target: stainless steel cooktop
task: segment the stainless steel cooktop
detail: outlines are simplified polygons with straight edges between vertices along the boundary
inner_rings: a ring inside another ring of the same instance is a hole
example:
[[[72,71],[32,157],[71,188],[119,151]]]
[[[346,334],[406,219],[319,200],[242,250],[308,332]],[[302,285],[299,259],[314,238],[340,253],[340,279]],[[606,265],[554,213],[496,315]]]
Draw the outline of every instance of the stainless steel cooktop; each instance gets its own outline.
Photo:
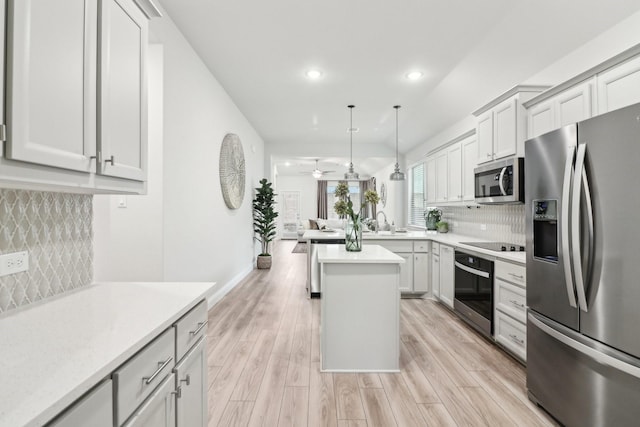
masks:
[[[525,252],[525,246],[513,244],[514,243],[498,242],[459,242],[462,244],[481,248],[493,251],[500,252]]]

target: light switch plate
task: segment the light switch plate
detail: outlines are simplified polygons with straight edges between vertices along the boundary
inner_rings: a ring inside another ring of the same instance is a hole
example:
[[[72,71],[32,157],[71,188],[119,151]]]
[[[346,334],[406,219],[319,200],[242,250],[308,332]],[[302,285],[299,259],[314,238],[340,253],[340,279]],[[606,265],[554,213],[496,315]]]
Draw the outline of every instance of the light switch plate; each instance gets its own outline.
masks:
[[[0,276],[4,276],[20,272],[27,271],[29,267],[28,251],[25,251],[12,253],[0,255]]]

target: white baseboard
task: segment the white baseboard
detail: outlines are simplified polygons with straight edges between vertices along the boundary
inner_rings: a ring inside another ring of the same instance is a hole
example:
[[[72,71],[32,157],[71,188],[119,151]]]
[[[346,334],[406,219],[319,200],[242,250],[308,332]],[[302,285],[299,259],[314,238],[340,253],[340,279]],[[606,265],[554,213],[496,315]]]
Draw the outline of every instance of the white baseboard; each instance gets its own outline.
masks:
[[[229,292],[238,284],[249,274],[253,271],[253,263],[244,269],[225,284],[220,287],[220,288],[215,290],[207,299],[208,309],[210,309],[215,305]]]

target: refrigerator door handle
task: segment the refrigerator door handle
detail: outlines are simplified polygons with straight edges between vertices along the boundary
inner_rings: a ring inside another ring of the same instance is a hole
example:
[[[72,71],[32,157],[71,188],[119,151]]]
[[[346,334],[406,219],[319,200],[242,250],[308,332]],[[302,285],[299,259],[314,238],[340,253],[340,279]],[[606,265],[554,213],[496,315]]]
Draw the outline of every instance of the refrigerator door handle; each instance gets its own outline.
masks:
[[[506,190],[505,189],[503,183],[504,176],[507,170],[507,167],[503,167],[501,170],[499,177],[499,185],[500,191],[502,196],[507,196]]]
[[[593,232],[593,228],[591,200],[584,164],[586,153],[586,143],[578,144],[574,176],[574,187],[572,192],[571,213],[571,241],[572,257],[574,265],[574,275],[579,307],[582,311],[587,312],[588,308],[586,297],[585,284],[583,273],[583,263],[581,251],[580,232],[580,216],[581,212],[580,199],[583,187],[586,195],[588,220],[588,224],[590,235],[590,245],[593,240],[591,236]]]
[[[545,333],[562,343],[600,363],[611,367],[634,377],[640,378],[640,367],[635,366],[609,355],[599,351],[591,347],[573,339],[566,335],[549,326],[530,313],[528,313],[528,319],[532,324]]]
[[[575,292],[571,261],[569,241],[569,221],[571,209],[570,208],[571,182],[573,163],[575,156],[575,148],[571,146],[572,150],[568,155],[564,173],[561,206],[562,211],[561,218],[561,249],[563,261],[565,277],[565,281],[568,299],[571,307],[577,308],[578,306],[576,301]]]

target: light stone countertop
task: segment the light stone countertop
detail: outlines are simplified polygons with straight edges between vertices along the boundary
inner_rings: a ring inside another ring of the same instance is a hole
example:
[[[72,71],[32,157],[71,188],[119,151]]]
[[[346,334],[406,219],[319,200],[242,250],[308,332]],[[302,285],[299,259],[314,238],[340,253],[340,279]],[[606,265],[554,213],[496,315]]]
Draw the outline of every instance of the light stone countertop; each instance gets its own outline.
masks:
[[[74,292],[0,316],[0,370],[2,377],[0,384],[0,427],[31,426],[42,425],[92,388],[159,334],[211,293],[215,283],[104,283],[91,285]]]
[[[432,241],[456,247],[464,251],[468,251],[488,257],[493,260],[498,259],[525,265],[526,261],[526,252],[503,252],[493,251],[463,244],[460,242],[486,242],[492,240],[488,238],[480,238],[462,235],[450,232],[448,233],[442,233],[422,231],[410,231],[392,234],[387,231],[381,231],[377,233],[371,232],[363,232],[363,241],[372,240],[380,241],[391,240],[423,240]],[[321,240],[344,239],[344,230],[338,230],[331,232],[327,232],[319,230],[307,230],[302,237],[306,240]]]
[[[328,244],[318,246],[318,263],[328,263],[365,264],[369,263],[384,264],[400,264],[405,263],[405,259],[378,245],[363,245],[361,252],[354,252],[346,251],[345,245],[339,244]]]

